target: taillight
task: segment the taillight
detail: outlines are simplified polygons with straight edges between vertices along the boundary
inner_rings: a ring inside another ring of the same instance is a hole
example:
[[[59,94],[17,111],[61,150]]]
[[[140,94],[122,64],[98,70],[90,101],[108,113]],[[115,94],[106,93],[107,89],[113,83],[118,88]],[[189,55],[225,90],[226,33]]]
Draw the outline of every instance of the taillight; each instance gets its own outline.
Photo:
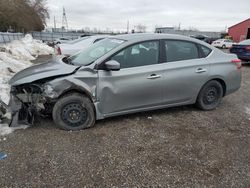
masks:
[[[242,65],[242,61],[239,59],[233,59],[231,62],[235,64],[237,68],[237,69],[241,69]]]
[[[57,47],[56,51],[57,49],[57,55],[61,55],[62,54],[61,51],[60,47]]]
[[[244,49],[247,51],[250,51],[250,46],[248,46]]]

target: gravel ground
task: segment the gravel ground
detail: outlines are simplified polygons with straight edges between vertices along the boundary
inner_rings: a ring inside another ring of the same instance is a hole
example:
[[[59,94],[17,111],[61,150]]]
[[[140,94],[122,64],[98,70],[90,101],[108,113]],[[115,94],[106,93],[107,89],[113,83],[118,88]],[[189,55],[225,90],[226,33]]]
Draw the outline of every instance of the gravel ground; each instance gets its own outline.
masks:
[[[242,88],[237,92],[225,98],[219,108],[213,111],[206,112],[200,111],[192,106],[187,106],[112,118],[97,122],[95,127],[87,130],[76,132],[68,132],[57,129],[51,119],[38,119],[37,124],[25,130],[19,130],[5,137],[1,137],[0,150],[6,152],[9,156],[4,160],[0,161],[0,187],[49,187],[180,187],[250,187],[250,66],[244,66]]]

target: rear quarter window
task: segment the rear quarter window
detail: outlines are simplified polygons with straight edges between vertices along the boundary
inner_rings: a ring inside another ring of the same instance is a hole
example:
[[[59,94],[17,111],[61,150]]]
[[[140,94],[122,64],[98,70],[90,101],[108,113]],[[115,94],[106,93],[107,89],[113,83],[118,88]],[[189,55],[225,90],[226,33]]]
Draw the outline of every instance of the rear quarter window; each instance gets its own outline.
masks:
[[[201,54],[201,58],[204,58],[208,56],[212,51],[211,49],[202,45],[200,45]]]

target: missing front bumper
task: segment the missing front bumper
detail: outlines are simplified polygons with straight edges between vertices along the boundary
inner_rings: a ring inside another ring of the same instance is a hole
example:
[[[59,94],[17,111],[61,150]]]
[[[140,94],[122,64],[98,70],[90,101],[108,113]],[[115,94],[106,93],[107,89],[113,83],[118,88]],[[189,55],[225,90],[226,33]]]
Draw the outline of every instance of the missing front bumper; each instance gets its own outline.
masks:
[[[13,96],[11,96],[10,103],[11,104],[7,105],[2,101],[0,99],[0,122],[3,124],[7,124],[11,127],[17,127],[23,125],[33,125],[35,111],[30,107],[21,102],[20,100]]]

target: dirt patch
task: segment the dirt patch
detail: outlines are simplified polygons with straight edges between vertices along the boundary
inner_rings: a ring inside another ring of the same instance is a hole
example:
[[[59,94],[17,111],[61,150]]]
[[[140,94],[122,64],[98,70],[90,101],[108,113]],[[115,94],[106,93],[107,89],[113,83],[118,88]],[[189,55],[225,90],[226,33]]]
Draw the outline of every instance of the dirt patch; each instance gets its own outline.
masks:
[[[205,112],[198,110],[192,106],[187,106],[117,117],[99,121],[95,127],[87,130],[76,132],[68,132],[56,129],[51,119],[39,119],[36,125],[25,130],[19,130],[0,140],[0,150],[8,154],[8,158],[0,162],[0,187],[132,187],[250,187],[250,120],[246,109],[250,107],[250,66],[244,66],[242,88],[236,93],[225,98],[219,108],[213,111]]]

